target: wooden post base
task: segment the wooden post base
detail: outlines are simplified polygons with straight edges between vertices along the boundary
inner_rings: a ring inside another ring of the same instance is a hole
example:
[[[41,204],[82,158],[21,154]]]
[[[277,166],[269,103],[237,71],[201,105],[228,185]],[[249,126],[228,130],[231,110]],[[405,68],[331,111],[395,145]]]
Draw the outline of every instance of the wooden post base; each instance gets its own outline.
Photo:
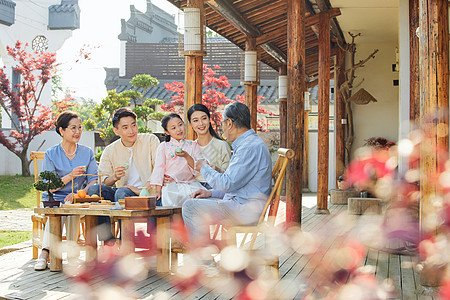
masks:
[[[329,191],[330,195],[330,202],[333,204],[343,205],[347,205],[348,203],[348,198],[353,197],[358,197],[361,193],[357,191],[352,189],[347,189],[349,190],[331,190]]]
[[[330,213],[328,209],[316,209],[314,213],[316,214],[325,215],[329,215]]]
[[[361,198],[352,197],[348,198],[348,214],[356,215],[367,214],[381,214],[382,212],[382,200],[378,198]]]

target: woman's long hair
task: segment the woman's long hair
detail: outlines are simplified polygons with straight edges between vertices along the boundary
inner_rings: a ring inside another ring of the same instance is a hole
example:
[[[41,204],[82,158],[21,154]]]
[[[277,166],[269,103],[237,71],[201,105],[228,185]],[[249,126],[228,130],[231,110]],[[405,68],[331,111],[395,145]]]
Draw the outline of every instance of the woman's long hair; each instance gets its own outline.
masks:
[[[163,117],[163,119],[161,121],[161,125],[165,131],[166,133],[167,131],[167,125],[170,120],[174,118],[178,118],[182,121],[183,121],[181,117],[177,114],[176,113],[172,113]],[[166,134],[165,139],[166,142],[169,142],[171,137],[170,135]]]
[[[191,122],[191,118],[192,114],[196,111],[200,111],[206,113],[210,121],[209,122],[209,132],[211,135],[212,136],[218,139],[222,140],[222,139],[215,131],[212,126],[211,121],[210,111],[209,110],[205,105],[201,104],[193,104],[188,110],[187,115],[190,124]]]

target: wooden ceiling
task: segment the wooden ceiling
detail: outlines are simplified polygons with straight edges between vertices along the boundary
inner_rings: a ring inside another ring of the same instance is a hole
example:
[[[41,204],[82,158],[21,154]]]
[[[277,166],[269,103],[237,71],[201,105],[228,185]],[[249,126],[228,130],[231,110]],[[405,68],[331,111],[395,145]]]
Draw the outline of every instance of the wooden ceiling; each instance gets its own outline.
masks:
[[[287,0],[204,0],[204,4],[206,19],[206,26],[232,42],[244,50],[247,38],[251,37],[256,39],[258,58],[277,71],[281,65],[286,64],[287,56]],[[318,18],[317,14],[328,12],[330,16],[331,36],[331,57],[337,54],[337,41],[344,44],[345,40],[335,16],[340,15],[340,11],[331,7],[329,0],[305,0],[305,16],[306,30],[305,34],[306,56],[306,73],[310,82],[317,78],[318,70]],[[167,0],[181,9],[187,5],[188,0]],[[191,3],[199,0],[190,0]]]

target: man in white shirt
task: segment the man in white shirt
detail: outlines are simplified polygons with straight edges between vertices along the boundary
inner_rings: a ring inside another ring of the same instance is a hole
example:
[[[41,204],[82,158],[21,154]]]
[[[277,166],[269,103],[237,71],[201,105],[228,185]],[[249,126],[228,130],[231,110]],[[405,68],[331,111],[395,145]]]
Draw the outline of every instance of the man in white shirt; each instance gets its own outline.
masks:
[[[128,106],[117,110],[114,114],[112,121],[114,133],[121,138],[106,147],[101,156],[98,173],[102,175],[102,179],[101,196],[105,199],[115,202],[126,197],[139,195],[143,187],[150,188],[149,180],[154,166],[157,148],[160,144],[159,140],[154,134],[147,133],[138,134],[137,118],[134,112]],[[88,195],[99,194],[99,185],[95,184],[88,188]],[[99,217],[99,223],[108,223],[110,218],[104,217]]]

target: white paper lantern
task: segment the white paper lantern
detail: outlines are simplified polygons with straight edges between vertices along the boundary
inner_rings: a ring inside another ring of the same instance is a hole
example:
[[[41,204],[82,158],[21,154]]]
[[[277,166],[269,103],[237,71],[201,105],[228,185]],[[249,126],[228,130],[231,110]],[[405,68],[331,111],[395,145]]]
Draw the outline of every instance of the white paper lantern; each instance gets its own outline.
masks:
[[[304,109],[305,111],[309,111],[311,110],[310,93],[311,92],[306,91],[304,94]]]
[[[184,11],[184,51],[202,51],[201,26],[200,8],[185,8]]]
[[[282,75],[278,77],[278,89],[279,99],[287,99],[288,93],[288,78],[286,75]]]
[[[247,82],[253,82],[257,81],[257,51],[245,51],[245,61],[244,68],[245,66],[244,73],[244,81]]]

